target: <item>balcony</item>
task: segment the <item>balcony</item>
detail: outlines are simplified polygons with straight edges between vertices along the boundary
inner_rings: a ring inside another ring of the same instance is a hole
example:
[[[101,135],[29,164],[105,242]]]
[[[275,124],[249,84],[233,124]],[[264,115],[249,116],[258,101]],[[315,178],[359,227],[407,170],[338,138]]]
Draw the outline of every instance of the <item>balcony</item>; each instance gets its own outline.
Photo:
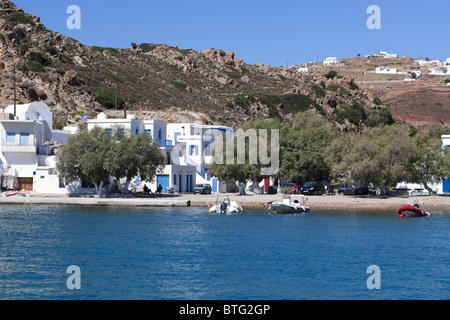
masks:
[[[16,145],[6,144],[2,144],[0,147],[1,148],[1,152],[6,153],[36,153],[36,146],[34,145]]]
[[[160,147],[173,147],[173,143],[172,140],[156,139],[155,141],[159,143]]]

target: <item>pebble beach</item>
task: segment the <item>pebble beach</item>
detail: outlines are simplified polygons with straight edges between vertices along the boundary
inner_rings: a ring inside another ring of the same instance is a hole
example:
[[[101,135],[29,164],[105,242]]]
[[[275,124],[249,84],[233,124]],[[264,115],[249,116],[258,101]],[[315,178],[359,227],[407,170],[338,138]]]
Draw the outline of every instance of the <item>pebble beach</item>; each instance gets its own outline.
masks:
[[[147,196],[139,195],[125,198],[115,197],[70,197],[66,195],[54,195],[48,194],[44,195],[28,194],[25,196],[19,196],[5,197],[3,194],[0,198],[0,204],[27,205],[59,205],[114,206],[183,207],[189,206],[196,207],[209,207],[223,200],[227,196],[232,200],[236,201],[244,208],[269,208],[270,204],[275,201],[281,201],[283,198],[283,194],[268,195],[262,195],[250,194],[242,196],[235,194],[214,194],[208,195],[180,194],[169,194]],[[449,211],[450,205],[450,197],[438,195],[432,196],[410,197],[405,196],[401,197],[350,196],[330,195],[324,196],[305,196],[306,204],[312,209],[359,210],[396,210],[406,203],[410,201],[418,200],[423,202],[426,211]]]

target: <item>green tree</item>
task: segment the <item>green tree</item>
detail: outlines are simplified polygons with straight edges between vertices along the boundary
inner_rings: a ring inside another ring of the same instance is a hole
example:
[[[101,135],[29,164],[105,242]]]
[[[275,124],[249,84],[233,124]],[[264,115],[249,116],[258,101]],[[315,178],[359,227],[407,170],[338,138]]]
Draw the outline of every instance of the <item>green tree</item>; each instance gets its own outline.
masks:
[[[152,139],[146,134],[140,134],[133,136],[128,132],[118,127],[111,130],[96,127],[89,131],[84,131],[69,138],[67,144],[65,144],[57,154],[58,157],[57,168],[60,178],[69,183],[76,181],[88,181],[93,183],[96,189],[97,195],[101,194],[105,181],[111,176],[117,180],[117,185],[123,193],[128,193],[128,186],[132,179],[138,177],[144,181],[151,181],[162,167],[166,161],[158,145],[153,143]],[[125,180],[124,186],[119,182]]]
[[[307,181],[328,179],[330,174],[330,168],[325,161],[324,152],[326,148],[334,139],[336,135],[326,127],[326,121],[321,117],[313,112],[304,112],[297,115],[292,124],[283,135],[281,141],[281,148],[282,154],[281,158],[280,175],[299,184],[302,184]]]
[[[105,181],[108,177],[109,173],[105,164],[105,159],[108,155],[111,143],[106,130],[98,128],[88,131],[83,131],[76,135],[70,137],[65,145],[60,150],[57,154],[58,158],[57,167],[59,173],[59,177],[69,183],[77,181],[88,181],[94,184],[97,194],[100,195]]]
[[[261,130],[267,130],[267,151],[272,149],[271,129],[279,130],[283,128],[279,119],[269,119],[267,120],[257,120],[251,121],[243,125],[241,129],[241,133],[249,134],[245,141],[234,136],[231,147],[233,151],[233,157],[232,161],[227,161],[226,156],[227,141],[225,136],[222,137],[222,143],[217,145],[214,155],[215,161],[207,166],[209,173],[223,181],[230,182],[246,182],[247,180],[258,181],[265,177],[261,172],[266,165],[261,163],[258,151],[261,146],[259,141]],[[245,163],[239,163],[238,158],[240,153],[245,155]],[[223,151],[223,156],[219,157],[218,151]],[[245,146],[240,145],[238,141],[244,142]],[[258,140],[258,144],[254,144],[254,140]],[[274,157],[279,158],[279,155]]]
[[[443,154],[438,163],[438,174],[439,174],[441,178],[446,179],[450,178],[450,148],[448,147],[446,147],[443,152]]]
[[[122,97],[110,89],[105,87],[98,87],[96,91],[96,100],[104,107],[108,109],[124,109],[125,107],[125,102]]]
[[[385,191],[387,187],[392,186],[399,182],[411,180],[410,164],[414,151],[414,145],[409,135],[409,131],[406,126],[387,126],[383,128],[369,128],[363,136],[355,136],[345,143],[339,145],[337,142],[332,144],[326,152],[328,161],[332,166],[334,176],[341,176],[346,180],[366,184],[371,184]],[[333,148],[339,151],[339,156],[332,157]]]
[[[429,183],[438,182],[440,181],[441,177],[439,173],[439,164],[442,163],[443,152],[441,139],[433,137],[426,133],[418,133],[413,139],[415,152],[412,154],[412,158],[410,162],[411,182],[419,183],[423,184],[424,188],[431,194],[435,193],[428,185]]]
[[[108,156],[105,160],[107,170],[116,180],[117,185],[123,194],[128,193],[128,187],[130,183],[134,178],[138,177],[143,181],[152,181],[156,175],[162,168],[167,161],[160,149],[158,144],[153,142],[152,138],[145,133],[132,136],[130,132],[118,127],[111,130],[110,139],[111,143]],[[122,186],[121,180],[125,181]]]

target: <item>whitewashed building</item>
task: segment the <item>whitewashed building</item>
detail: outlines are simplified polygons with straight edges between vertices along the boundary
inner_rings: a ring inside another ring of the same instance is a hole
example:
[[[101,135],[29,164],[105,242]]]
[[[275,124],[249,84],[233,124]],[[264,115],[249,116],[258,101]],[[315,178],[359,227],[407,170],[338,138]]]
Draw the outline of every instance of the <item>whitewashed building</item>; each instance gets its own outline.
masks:
[[[437,67],[429,69],[430,71],[429,75],[441,76],[445,76],[450,75],[450,66],[447,66],[447,68],[443,68]]]
[[[389,68],[384,66],[382,67],[378,67],[375,69],[375,73],[378,74],[398,74],[398,70],[395,68]]]
[[[326,58],[323,62],[323,66],[330,66],[338,64],[339,61],[337,57],[330,57]]]
[[[388,59],[393,58],[398,58],[398,54],[395,54],[389,53],[385,51],[380,51],[379,56],[381,56]]]
[[[0,156],[2,172],[2,188],[4,191],[19,190],[33,191],[37,193],[66,193],[67,191],[64,185],[60,182],[56,172],[55,159],[47,143],[52,140],[52,113],[46,104],[41,102],[33,102],[35,103],[12,106],[9,106],[0,112],[0,134],[1,138],[0,147]]]
[[[220,183],[217,178],[211,177],[207,171],[206,166],[212,159],[212,147],[215,137],[214,132],[232,130],[227,127],[213,126],[208,126],[199,124],[185,123],[169,123],[151,120],[139,120],[130,114],[126,119],[108,119],[104,113],[98,115],[97,119],[88,121],[88,130],[92,130],[95,126],[111,129],[118,126],[128,130],[134,135],[141,133],[146,133],[153,138],[154,141],[158,142],[163,152],[167,159],[167,163],[162,172],[156,176],[154,181],[150,181],[142,182],[154,192],[160,184],[163,188],[163,192],[192,192],[196,184],[203,183],[207,183],[211,185],[213,192],[217,192],[224,191],[224,185]]]

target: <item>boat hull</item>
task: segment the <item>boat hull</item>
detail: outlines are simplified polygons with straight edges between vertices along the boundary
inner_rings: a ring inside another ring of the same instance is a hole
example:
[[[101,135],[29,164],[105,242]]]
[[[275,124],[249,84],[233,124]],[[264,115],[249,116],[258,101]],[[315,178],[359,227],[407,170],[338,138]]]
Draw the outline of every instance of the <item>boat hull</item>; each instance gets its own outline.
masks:
[[[281,204],[273,203],[269,209],[271,211],[275,214],[292,214],[309,212],[310,208],[306,206],[297,205],[293,205]]]
[[[242,212],[243,210],[241,206],[236,203],[237,202],[232,201],[230,206],[229,204],[225,210],[221,210],[220,205],[215,205],[210,208],[209,211],[210,214],[237,214]]]
[[[430,214],[424,210],[421,209],[410,205],[405,205],[403,206],[397,210],[398,214],[402,217],[408,216],[408,217],[412,216],[416,216],[421,217],[429,216]]]

